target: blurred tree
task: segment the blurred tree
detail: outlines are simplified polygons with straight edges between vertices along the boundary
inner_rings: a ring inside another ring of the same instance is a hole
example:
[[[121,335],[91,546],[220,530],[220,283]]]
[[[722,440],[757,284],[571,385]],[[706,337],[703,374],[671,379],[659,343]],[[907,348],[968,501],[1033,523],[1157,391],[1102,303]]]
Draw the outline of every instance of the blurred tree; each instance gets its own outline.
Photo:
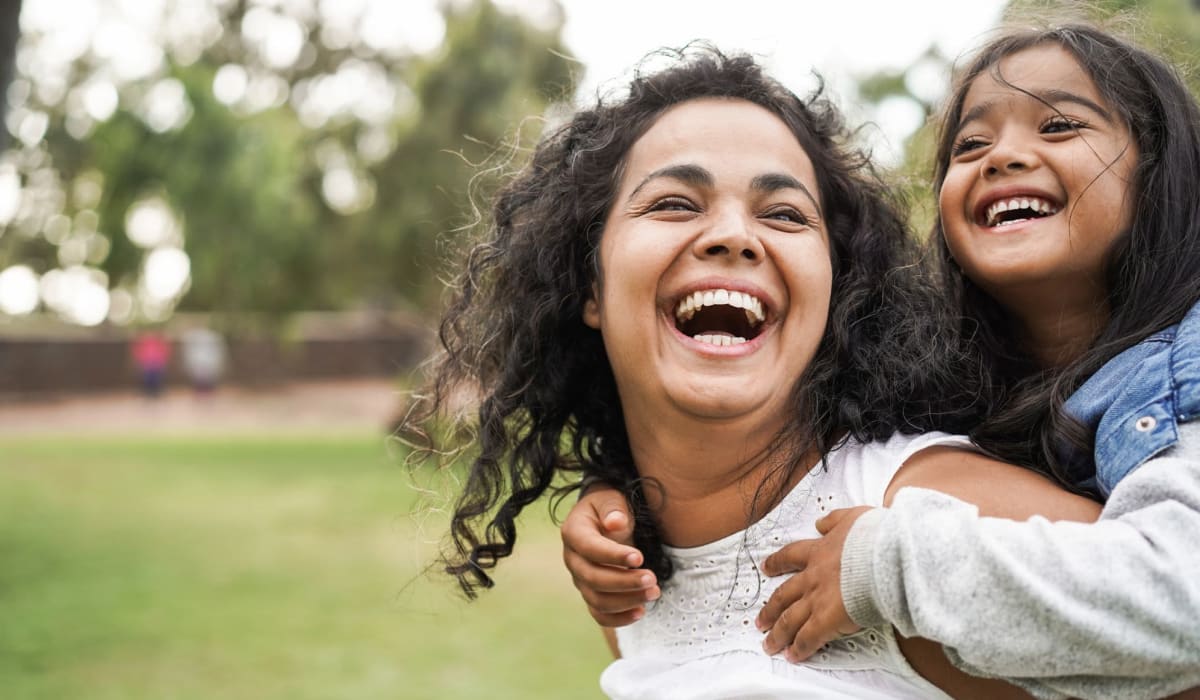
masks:
[[[537,29],[485,1],[447,10],[446,43],[437,58],[416,64],[411,85],[419,114],[413,115],[397,135],[397,147],[371,170],[378,192],[375,210],[345,222],[343,252],[355,258],[374,260],[377,264],[355,270],[352,261],[334,266],[352,273],[341,284],[355,286],[354,297],[365,292],[381,302],[397,294],[425,309],[434,304],[441,292],[440,268],[455,249],[455,233],[474,222],[478,196],[486,193],[497,169],[502,169],[508,157],[541,132],[543,120],[523,120],[527,115],[541,116],[552,102],[571,99],[577,72],[563,57],[565,50],[558,37],[561,15],[552,29]]]
[[[178,0],[150,20],[150,37],[125,34],[99,21],[101,33],[72,49],[67,40],[31,20],[18,52],[15,103],[7,126],[17,138],[0,160],[0,190],[6,171],[20,180],[20,208],[6,220],[0,210],[0,270],[21,263],[40,275],[44,305],[77,322],[160,320],[177,308],[279,320],[292,311],[403,304],[428,309],[439,297],[439,244],[470,219],[469,184],[522,142],[514,126],[572,94],[577,66],[563,56],[561,10],[552,1],[538,21],[500,10],[488,0],[444,4],[439,16],[421,16],[381,3],[392,15],[371,16],[368,3],[343,5],[321,1],[214,0],[205,6]],[[388,42],[397,32],[378,27],[389,18],[445,34],[439,46],[423,51]],[[144,59],[140,69],[126,54]]]
[[[0,121],[3,121],[7,99],[3,98],[12,77],[15,48],[19,33],[19,19],[21,0],[0,0]],[[5,147],[7,140],[7,132],[0,128],[0,151]]]
[[[1196,74],[1197,58],[1200,54],[1200,6],[1195,1],[1181,0],[1096,0],[1083,4],[1066,0],[1011,0],[1004,14],[1006,20],[1015,21],[1031,16],[1079,18],[1097,22],[1137,41],[1141,44],[1159,53],[1180,67],[1194,94],[1200,95],[1200,75]]]

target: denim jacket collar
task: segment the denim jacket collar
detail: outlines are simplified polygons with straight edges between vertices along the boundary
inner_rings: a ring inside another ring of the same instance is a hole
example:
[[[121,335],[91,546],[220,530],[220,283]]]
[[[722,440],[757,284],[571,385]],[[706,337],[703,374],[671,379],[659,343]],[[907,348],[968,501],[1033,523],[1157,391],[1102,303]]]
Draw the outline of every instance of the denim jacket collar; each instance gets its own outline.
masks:
[[[1087,480],[1079,484],[1084,487],[1094,487],[1106,498],[1120,480],[1148,459],[1178,442],[1177,425],[1200,415],[1200,308],[1200,304],[1192,308],[1180,323],[1158,332],[1110,360],[1069,398],[1065,410],[1095,433],[1094,465],[1095,481]],[[1066,458],[1074,473],[1091,473],[1091,455],[1071,454]]]

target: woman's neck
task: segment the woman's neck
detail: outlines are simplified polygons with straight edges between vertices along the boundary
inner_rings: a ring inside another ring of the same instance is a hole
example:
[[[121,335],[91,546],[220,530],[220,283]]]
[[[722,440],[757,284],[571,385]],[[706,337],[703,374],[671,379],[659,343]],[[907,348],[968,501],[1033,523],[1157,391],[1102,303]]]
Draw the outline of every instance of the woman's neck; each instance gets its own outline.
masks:
[[[782,424],[752,426],[738,420],[723,422],[697,420],[688,429],[670,428],[658,421],[648,430],[630,428],[630,447],[640,475],[649,479],[645,487],[648,502],[657,519],[665,542],[673,546],[686,547],[701,545],[739,531],[764,515],[801,474],[790,474],[787,465],[789,461],[777,441]]]

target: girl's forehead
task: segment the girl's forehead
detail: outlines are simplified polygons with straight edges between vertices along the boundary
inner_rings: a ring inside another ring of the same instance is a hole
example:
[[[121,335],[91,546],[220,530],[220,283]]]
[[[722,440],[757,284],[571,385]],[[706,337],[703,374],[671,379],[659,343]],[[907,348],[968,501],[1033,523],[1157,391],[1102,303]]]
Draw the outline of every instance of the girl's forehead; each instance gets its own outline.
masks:
[[[1005,56],[980,72],[967,87],[963,102],[964,112],[979,103],[1000,98],[1022,96],[1035,99],[1066,92],[1103,104],[1103,99],[1091,75],[1073,54],[1057,43],[1049,42],[1020,50]]]

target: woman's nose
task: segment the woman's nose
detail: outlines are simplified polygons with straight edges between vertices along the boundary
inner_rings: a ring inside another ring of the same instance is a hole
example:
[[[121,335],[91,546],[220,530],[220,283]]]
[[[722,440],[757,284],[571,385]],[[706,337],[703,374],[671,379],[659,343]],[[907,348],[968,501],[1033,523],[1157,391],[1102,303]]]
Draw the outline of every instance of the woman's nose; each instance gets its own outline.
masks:
[[[743,259],[755,262],[759,261],[765,256],[761,241],[752,229],[752,222],[747,220],[747,215],[730,213],[719,217],[695,240],[695,254],[702,258],[725,257],[732,259]]]

